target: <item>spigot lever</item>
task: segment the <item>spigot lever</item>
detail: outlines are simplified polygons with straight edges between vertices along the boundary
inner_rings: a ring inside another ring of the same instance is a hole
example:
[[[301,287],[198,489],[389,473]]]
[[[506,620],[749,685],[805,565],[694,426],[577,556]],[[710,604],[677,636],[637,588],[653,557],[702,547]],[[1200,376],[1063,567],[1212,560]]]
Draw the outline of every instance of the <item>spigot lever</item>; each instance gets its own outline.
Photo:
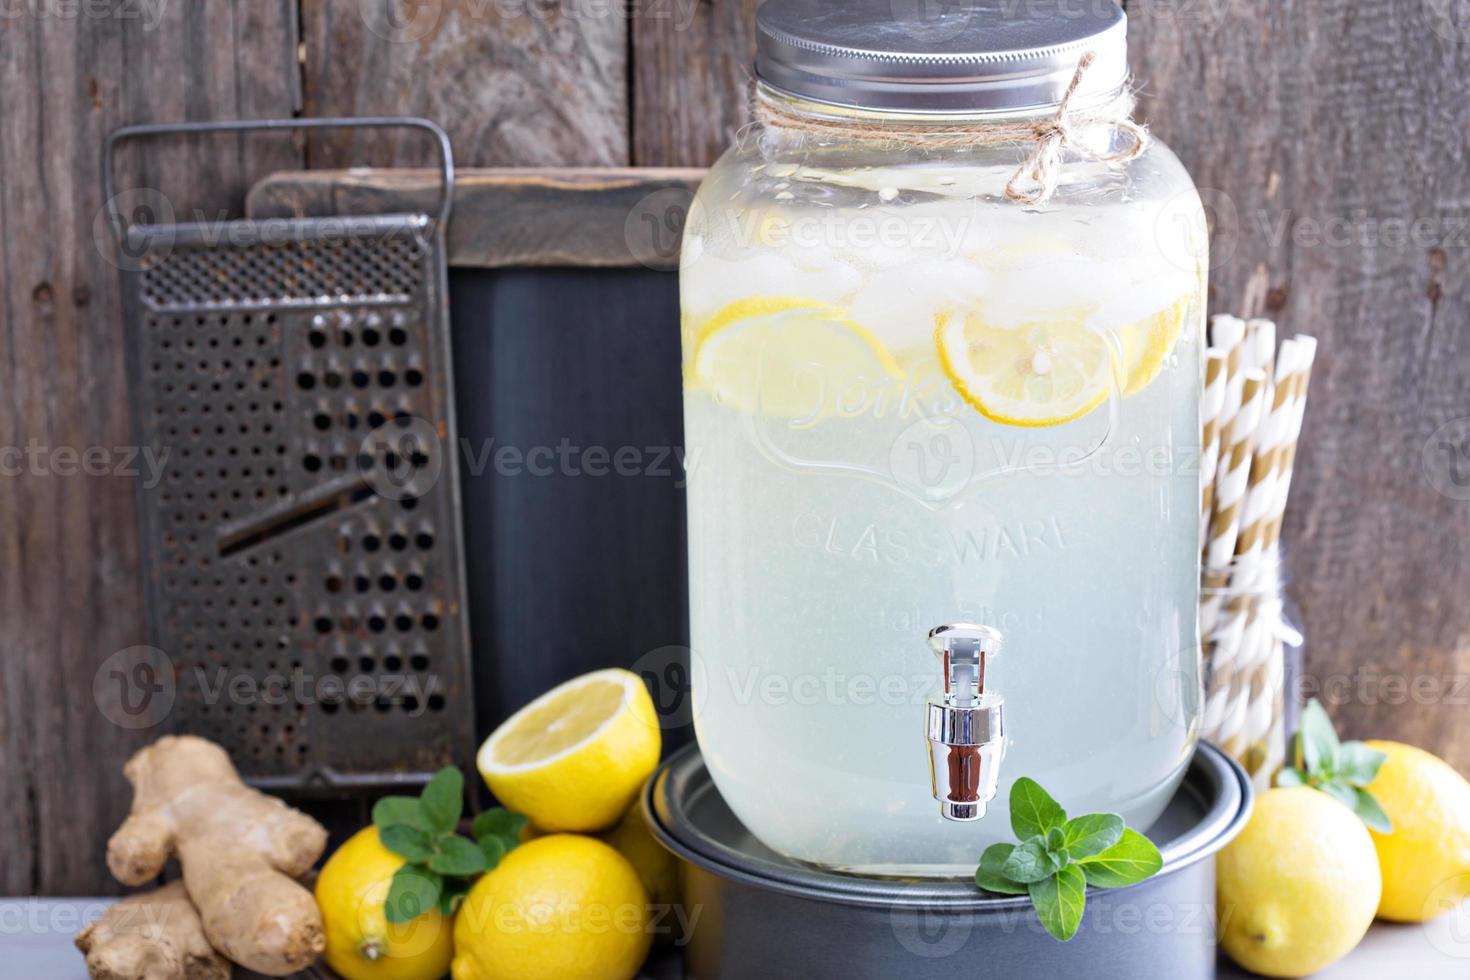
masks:
[[[960,821],[979,820],[997,789],[999,765],[1004,755],[1003,698],[986,691],[986,661],[998,653],[1001,643],[1000,633],[990,627],[968,624],[936,626],[928,635],[930,647],[941,657],[944,682],[943,697],[929,700],[926,711],[926,735],[929,745],[931,788],[945,818]]]

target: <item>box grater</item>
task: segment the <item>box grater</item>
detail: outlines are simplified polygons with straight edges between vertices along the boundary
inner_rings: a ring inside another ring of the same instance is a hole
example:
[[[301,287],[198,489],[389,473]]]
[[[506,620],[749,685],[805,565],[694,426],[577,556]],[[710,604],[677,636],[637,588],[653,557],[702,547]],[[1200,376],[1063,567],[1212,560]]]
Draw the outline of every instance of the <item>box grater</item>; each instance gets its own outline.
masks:
[[[446,293],[445,226],[452,196],[453,164],[446,134],[426,120],[367,118],[231,122],[126,127],[109,135],[103,155],[105,212],[118,245],[131,408],[139,446],[165,461],[158,485],[140,487],[140,529],[152,643],[172,661],[176,692],[166,727],[207,736],[225,745],[248,780],[277,791],[325,792],[422,781],[443,765],[469,761],[474,736]],[[202,134],[332,128],[406,127],[429,133],[438,148],[441,191],[436,212],[158,224],[169,204],[156,190],[116,191],[114,153],[123,141]]]

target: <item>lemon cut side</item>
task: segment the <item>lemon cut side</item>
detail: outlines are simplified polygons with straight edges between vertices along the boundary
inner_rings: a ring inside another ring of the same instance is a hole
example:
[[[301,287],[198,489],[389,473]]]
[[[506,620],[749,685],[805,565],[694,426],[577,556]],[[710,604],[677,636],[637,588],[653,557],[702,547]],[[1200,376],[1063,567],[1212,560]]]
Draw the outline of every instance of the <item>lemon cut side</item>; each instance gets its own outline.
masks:
[[[941,367],[958,394],[984,417],[1007,426],[1050,427],[1080,419],[1103,404],[1115,387],[1126,396],[1142,390],[1160,373],[1182,332],[1190,300],[1186,295],[1154,314],[1112,330],[1089,326],[1093,308],[1060,309],[1055,315],[1014,326],[993,326],[977,311],[936,315],[934,337]]]
[[[1119,358],[1111,349],[1106,337],[1085,327],[1085,311],[1036,321],[1013,328],[992,327],[974,312],[958,316],[943,313],[936,317],[935,338],[941,367],[957,392],[980,414],[1001,424],[1029,427],[1055,426],[1082,417],[1103,403],[1110,392]]]
[[[1124,395],[1132,395],[1147,387],[1162,370],[1181,335],[1191,304],[1191,295],[1185,295],[1155,314],[1124,327],[1121,334],[1128,379]]]
[[[851,319],[843,308],[803,298],[784,296],[752,296],[728,304],[697,329],[689,386],[707,389],[721,403],[744,413],[789,419],[819,419],[836,414],[845,397],[869,387],[903,379],[902,368],[871,331]]]
[[[540,831],[592,832],[609,826],[622,816],[658,762],[661,746],[660,728],[653,703],[640,678],[626,669],[608,669],[589,673],[552,689],[511,716],[481,745],[476,766],[495,797],[509,809],[525,814]]]

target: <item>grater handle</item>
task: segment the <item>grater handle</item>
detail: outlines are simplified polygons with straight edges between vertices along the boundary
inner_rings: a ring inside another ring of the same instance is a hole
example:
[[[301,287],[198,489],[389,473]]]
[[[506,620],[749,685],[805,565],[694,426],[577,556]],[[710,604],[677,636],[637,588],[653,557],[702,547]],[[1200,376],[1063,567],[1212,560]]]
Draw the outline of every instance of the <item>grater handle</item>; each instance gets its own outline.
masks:
[[[131,125],[111,131],[104,144],[102,162],[104,206],[110,228],[119,241],[123,240],[126,221],[118,208],[114,164],[117,146],[126,141],[178,135],[334,129],[416,129],[431,135],[436,146],[440,191],[438,206],[431,216],[441,229],[447,225],[452,202],[454,179],[453,156],[449,138],[442,128],[428,119],[406,116],[382,117],[335,117],[220,121]]]

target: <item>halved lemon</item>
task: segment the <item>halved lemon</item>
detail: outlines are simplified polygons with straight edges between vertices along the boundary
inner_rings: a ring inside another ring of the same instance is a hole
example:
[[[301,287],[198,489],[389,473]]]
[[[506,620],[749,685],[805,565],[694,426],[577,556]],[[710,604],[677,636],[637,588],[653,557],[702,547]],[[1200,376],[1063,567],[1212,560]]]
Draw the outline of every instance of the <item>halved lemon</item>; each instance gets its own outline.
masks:
[[[1122,385],[1121,353],[1109,337],[1085,326],[1090,310],[1061,311],[1056,317],[1005,328],[989,326],[976,311],[959,315],[941,314],[936,317],[935,338],[941,366],[956,391],[976,410],[993,421],[1015,426],[1040,427],[1059,425],[1084,416],[1106,401],[1115,379]]]
[[[494,796],[509,809],[525,814],[540,831],[592,832],[606,828],[621,817],[656,766],[661,748],[660,726],[653,703],[639,676],[617,668],[592,672],[558,686],[525,706],[500,725],[481,746],[476,765]]]
[[[690,385],[708,389],[718,401],[740,411],[788,419],[818,419],[837,414],[845,403],[861,404],[874,387],[902,380],[903,370],[872,332],[852,320],[842,307],[792,296],[752,296],[729,303],[698,328],[691,368]]]

